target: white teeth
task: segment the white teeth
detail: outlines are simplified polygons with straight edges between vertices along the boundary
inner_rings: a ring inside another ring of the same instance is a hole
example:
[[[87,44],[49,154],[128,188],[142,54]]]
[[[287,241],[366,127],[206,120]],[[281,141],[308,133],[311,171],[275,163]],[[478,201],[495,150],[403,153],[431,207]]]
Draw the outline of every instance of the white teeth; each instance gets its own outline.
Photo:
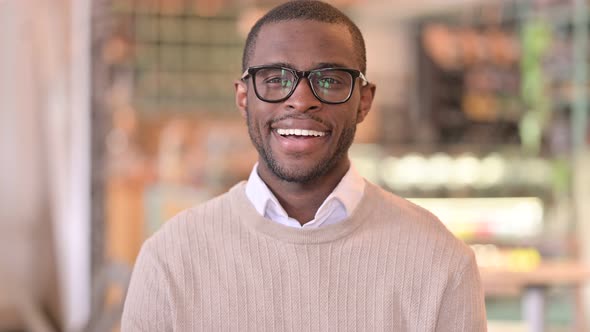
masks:
[[[285,136],[289,135],[302,136],[312,136],[321,137],[327,135],[325,134],[327,133],[318,131],[302,129],[278,129],[276,130],[279,135]]]

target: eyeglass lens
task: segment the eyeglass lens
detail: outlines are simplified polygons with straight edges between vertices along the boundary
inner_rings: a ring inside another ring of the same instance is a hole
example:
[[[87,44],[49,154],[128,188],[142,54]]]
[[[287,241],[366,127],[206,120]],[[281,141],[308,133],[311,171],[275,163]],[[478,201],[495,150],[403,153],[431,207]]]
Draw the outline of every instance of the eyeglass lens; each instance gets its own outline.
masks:
[[[322,100],[328,102],[340,102],[346,100],[349,96],[352,89],[353,82],[353,78],[351,74],[345,71],[334,69],[326,70],[312,71],[308,77],[308,79],[316,96]],[[261,98],[268,101],[275,101],[283,99],[291,93],[297,81],[297,76],[292,72],[288,70],[279,68],[265,68],[256,72],[254,81],[258,93]]]

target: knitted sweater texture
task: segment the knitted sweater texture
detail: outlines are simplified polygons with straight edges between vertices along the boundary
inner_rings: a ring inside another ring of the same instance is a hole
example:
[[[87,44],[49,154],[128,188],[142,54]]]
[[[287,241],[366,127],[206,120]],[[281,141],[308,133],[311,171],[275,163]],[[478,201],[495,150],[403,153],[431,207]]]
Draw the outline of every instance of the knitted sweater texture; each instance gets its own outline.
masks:
[[[134,269],[126,300],[122,322],[122,331],[449,331],[487,331],[483,294],[473,252],[457,239],[429,212],[368,182],[362,200],[349,218],[343,222],[315,229],[299,229],[282,226],[259,215],[246,197],[244,181],[226,193],[199,206],[180,213],[144,243]]]

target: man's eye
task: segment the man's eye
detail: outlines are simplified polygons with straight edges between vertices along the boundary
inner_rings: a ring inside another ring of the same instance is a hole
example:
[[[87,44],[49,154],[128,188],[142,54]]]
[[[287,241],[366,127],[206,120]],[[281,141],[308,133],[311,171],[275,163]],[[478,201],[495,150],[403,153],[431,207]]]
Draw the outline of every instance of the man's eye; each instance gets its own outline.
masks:
[[[283,83],[288,82],[290,81],[286,79],[281,77],[269,77],[264,80],[264,83],[271,84],[285,84]]]
[[[340,81],[334,78],[328,77],[324,77],[320,79],[318,79],[318,86],[322,88],[330,88],[335,86],[336,85],[340,84]]]
[[[282,79],[279,77],[269,77],[264,80],[264,83],[280,83]]]
[[[281,77],[270,77],[264,80],[264,84],[270,85],[283,88],[288,88],[292,86],[292,81],[288,79]]]

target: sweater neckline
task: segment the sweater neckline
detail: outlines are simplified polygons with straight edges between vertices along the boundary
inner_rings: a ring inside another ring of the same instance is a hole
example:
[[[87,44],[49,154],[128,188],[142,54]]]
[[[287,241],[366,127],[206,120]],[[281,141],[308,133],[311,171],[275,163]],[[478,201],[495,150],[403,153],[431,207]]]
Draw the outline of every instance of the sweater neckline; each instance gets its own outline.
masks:
[[[347,236],[359,227],[367,220],[370,213],[375,210],[375,199],[378,189],[375,185],[365,181],[365,191],[361,200],[358,205],[346,219],[336,224],[315,228],[295,228],[282,225],[267,219],[260,215],[252,204],[248,199],[245,192],[246,185],[246,181],[242,181],[230,189],[229,193],[232,204],[240,211],[239,220],[243,224],[248,228],[256,233],[260,233],[280,241],[297,244],[316,244],[334,241]]]

